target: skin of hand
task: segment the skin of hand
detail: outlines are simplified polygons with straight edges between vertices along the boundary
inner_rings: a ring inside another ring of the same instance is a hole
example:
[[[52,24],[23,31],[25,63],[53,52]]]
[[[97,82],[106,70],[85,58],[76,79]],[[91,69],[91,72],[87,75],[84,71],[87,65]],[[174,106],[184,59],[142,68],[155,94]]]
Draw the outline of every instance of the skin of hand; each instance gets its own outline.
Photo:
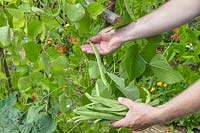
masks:
[[[88,40],[86,44],[82,46],[81,47],[82,51],[90,54],[94,54],[94,53],[89,43],[91,42],[94,43],[98,50],[98,51],[101,55],[105,55],[110,54],[116,50],[116,49],[120,47],[123,42],[121,38],[116,34],[115,30],[111,30],[112,27],[108,27],[104,29],[95,36]]]
[[[156,119],[158,114],[160,110],[147,104],[141,103],[137,103],[129,99],[125,98],[118,98],[119,103],[120,103],[128,107],[129,110],[126,115],[125,118],[122,119],[113,123],[112,124],[113,127],[118,128],[125,127],[123,128],[128,128],[130,130],[136,131],[140,131],[145,129],[157,123]]]

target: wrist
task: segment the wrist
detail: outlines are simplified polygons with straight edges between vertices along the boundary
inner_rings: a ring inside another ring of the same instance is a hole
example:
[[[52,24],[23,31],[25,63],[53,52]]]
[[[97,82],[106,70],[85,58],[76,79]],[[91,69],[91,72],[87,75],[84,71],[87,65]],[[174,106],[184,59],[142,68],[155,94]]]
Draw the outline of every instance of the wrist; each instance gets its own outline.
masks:
[[[152,125],[163,124],[167,122],[168,120],[166,118],[165,112],[165,108],[162,106],[157,106],[159,107],[154,107],[155,111],[154,109],[154,113],[153,111],[152,114],[151,121],[153,122]]]
[[[115,35],[113,36],[117,37],[124,43],[129,41],[139,39],[137,38],[136,29],[136,22],[133,22],[125,26],[115,30]]]

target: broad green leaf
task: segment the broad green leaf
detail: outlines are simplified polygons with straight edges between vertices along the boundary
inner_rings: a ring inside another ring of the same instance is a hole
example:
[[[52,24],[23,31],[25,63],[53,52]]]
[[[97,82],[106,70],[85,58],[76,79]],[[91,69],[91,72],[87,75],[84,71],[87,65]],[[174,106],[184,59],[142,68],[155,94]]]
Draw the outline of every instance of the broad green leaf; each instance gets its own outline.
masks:
[[[140,94],[139,89],[135,86],[134,81],[130,82],[129,84],[125,89],[127,97],[128,98],[133,99],[131,100],[136,100],[140,98]]]
[[[49,56],[45,53],[43,53],[40,58],[38,64],[40,68],[41,69],[46,71],[47,73],[49,70],[49,63],[48,65],[49,60]]]
[[[0,12],[0,27],[7,25],[6,20],[4,15],[5,14]]]
[[[11,44],[11,40],[10,27],[8,26],[2,26],[4,27],[0,27],[0,45],[1,43],[0,47],[4,47],[2,48],[7,47]]]
[[[96,61],[89,61],[89,74],[91,79],[98,79],[100,76],[98,65]]]
[[[94,93],[99,96],[107,98],[112,98],[112,94],[111,91],[108,90],[107,86],[105,86],[105,85],[101,79],[99,79],[96,81],[95,88],[94,92],[95,91]]]
[[[81,36],[87,37],[89,32],[90,32],[91,19],[90,18],[88,15],[86,15],[80,20],[79,25],[79,30],[81,34]]]
[[[162,40],[162,36],[158,35],[158,36],[151,37],[147,39],[147,43],[146,45],[143,49],[140,54],[141,54],[145,61],[150,62],[152,58],[156,55],[156,49],[159,45]]]
[[[13,18],[13,22],[12,20],[13,24],[13,29],[16,30],[20,30],[20,28],[24,26],[25,22],[24,15],[24,13],[18,9],[10,8],[7,9],[8,11],[12,16]]]
[[[41,9],[36,7],[31,7],[31,11],[35,13],[43,13],[45,12]]]
[[[111,78],[114,83],[115,81],[115,83],[117,86],[118,87],[122,89],[126,88],[125,87],[125,83],[123,78],[118,77],[118,76],[111,73],[107,73],[110,78]]]
[[[30,4],[21,4],[18,8],[20,11],[25,12],[31,12]]]
[[[51,67],[53,70],[58,71],[64,71],[64,70],[67,66],[67,61],[65,56],[59,56],[59,57],[51,61],[50,60]]]
[[[140,77],[144,72],[146,68],[146,65],[144,60],[142,56],[138,55],[134,58],[135,59],[131,61],[133,61],[132,72],[131,72],[134,78]]]
[[[20,66],[16,66],[16,71],[19,77],[26,76],[28,75],[30,70],[28,69],[30,69],[28,65],[18,65]]]
[[[8,80],[7,79],[7,78],[5,74],[1,71],[0,72],[0,79]]]
[[[20,79],[19,77],[18,83],[18,87],[20,91],[23,91],[32,86],[32,81],[30,77],[21,77]]]
[[[67,8],[63,11],[66,11],[67,16],[72,22],[76,22],[81,20],[85,14],[85,10],[84,9],[80,3],[76,3],[78,4],[69,4],[71,5],[67,4],[66,7]]]
[[[13,92],[13,93],[7,96],[6,97],[4,100],[0,100],[0,109],[4,107],[4,106],[11,107],[14,105],[15,105],[16,101],[17,101],[16,97],[17,93],[15,92]]]
[[[88,12],[93,19],[97,19],[97,16],[101,14],[104,10],[104,9],[103,5],[97,2],[92,2],[88,5],[87,10]]]
[[[18,1],[16,0],[2,0],[10,3],[16,3]]]
[[[32,20],[28,25],[28,36],[30,40],[33,40],[34,38],[35,37],[39,34],[44,30],[44,26],[43,22],[36,20]]]
[[[28,123],[32,123],[35,119],[37,119],[38,116],[40,111],[45,107],[43,106],[31,106],[28,111],[27,116],[26,122]]]
[[[66,96],[65,95],[61,95],[59,98],[59,107],[61,112],[64,112],[66,108]]]
[[[150,63],[150,65],[155,75],[158,79],[159,80],[164,82],[168,84],[172,84],[183,81],[184,80],[181,74],[171,68],[168,63],[166,59],[161,55],[157,55],[155,56],[154,56]]]
[[[126,54],[124,61],[123,61],[125,64],[125,68],[126,66],[125,70],[126,70],[128,75],[129,81],[131,81],[136,78],[141,76],[144,72],[146,68],[146,64],[142,56],[140,56],[138,52],[138,48],[137,45],[132,45],[134,46],[129,46],[131,47],[127,50],[125,56]]]
[[[37,119],[37,121],[35,121],[33,126],[32,127],[32,133],[53,133],[56,129],[56,123],[55,123],[53,118],[51,116],[43,115],[39,115]]]
[[[134,82],[130,82],[128,86],[126,88],[125,86],[124,79],[117,76],[111,73],[107,73],[108,75],[116,85],[116,86],[124,95],[125,96],[130,99],[134,100],[138,99],[140,95],[139,92],[138,88],[134,85]]]
[[[25,44],[24,43],[24,47],[23,45],[26,55],[27,59],[32,62],[35,62],[38,58],[39,55],[42,48],[42,46],[34,42],[29,42]]]

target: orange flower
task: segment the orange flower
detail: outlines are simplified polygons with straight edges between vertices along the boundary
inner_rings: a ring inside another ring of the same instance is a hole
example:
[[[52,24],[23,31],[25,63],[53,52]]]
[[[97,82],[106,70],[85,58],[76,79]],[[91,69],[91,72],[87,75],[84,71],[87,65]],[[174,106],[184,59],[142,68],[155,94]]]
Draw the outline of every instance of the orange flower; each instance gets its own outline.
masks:
[[[57,50],[61,47],[59,46],[61,45],[57,44],[56,43],[55,50]]]
[[[178,41],[179,39],[178,35],[176,34],[174,34],[170,36],[170,38],[175,40]]]
[[[68,40],[70,41],[71,44],[73,41],[73,40],[72,36],[68,36]]]
[[[78,43],[78,39],[76,38],[74,38],[74,42],[77,43]]]
[[[179,41],[179,39],[178,34],[179,34],[177,30],[178,29],[173,29],[174,34],[170,36],[170,38],[175,40],[178,41]]]
[[[178,35],[180,33],[178,33],[177,29],[173,29],[173,32]]]
[[[64,54],[67,50],[67,46],[62,46],[64,47],[60,48],[60,55],[64,55]]]

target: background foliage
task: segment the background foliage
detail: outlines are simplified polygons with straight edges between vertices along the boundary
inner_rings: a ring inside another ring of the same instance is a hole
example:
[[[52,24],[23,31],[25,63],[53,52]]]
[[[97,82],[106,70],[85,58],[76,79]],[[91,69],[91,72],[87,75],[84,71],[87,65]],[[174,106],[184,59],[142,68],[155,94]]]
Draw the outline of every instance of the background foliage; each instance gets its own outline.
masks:
[[[103,11],[108,6],[109,0],[98,0],[88,5],[82,0],[0,0],[0,51],[1,65],[0,78],[1,82],[0,87],[0,132],[90,132],[130,132],[125,129],[111,129],[107,123],[98,124],[87,122],[79,124],[68,122],[75,114],[71,111],[77,106],[81,106],[89,103],[88,99],[84,96],[85,92],[94,93],[95,85],[99,85],[103,94],[108,94],[103,83],[98,70],[98,65],[94,56],[85,54],[80,51],[80,46],[83,45],[88,38],[96,34],[104,27],[108,25],[101,15]],[[189,23],[175,30],[167,32],[157,36],[130,42],[125,45],[119,50],[113,54],[108,56],[102,56],[100,59],[105,73],[105,77],[108,81],[112,91],[111,95],[102,95],[109,98],[115,99],[119,96],[123,96],[141,102],[145,102],[155,106],[164,103],[182,91],[197,80],[200,76],[200,34],[199,17]],[[151,12],[166,1],[162,0],[117,0],[115,4],[115,12],[122,16],[122,21],[119,25],[125,25]],[[197,114],[183,118],[171,124],[172,129],[177,126],[186,126],[192,132],[193,129],[199,129],[200,116],[197,112]],[[163,85],[157,85],[161,81]]]

